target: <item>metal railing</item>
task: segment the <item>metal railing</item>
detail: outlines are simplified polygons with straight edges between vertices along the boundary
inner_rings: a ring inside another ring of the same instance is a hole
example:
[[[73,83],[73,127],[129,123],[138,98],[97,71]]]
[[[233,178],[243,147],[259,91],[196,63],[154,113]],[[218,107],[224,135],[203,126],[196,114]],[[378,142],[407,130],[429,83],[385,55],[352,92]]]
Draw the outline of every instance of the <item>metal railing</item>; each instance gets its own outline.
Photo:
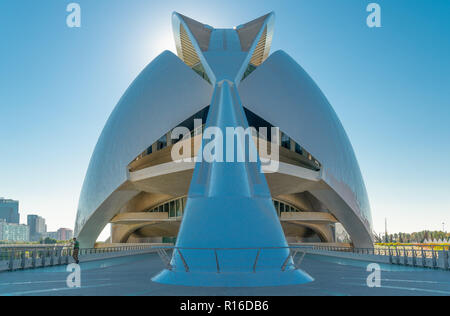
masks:
[[[206,260],[211,259],[214,264],[216,273],[221,273],[226,272],[230,262],[226,260],[224,254],[231,252],[247,252],[246,256],[245,264],[239,265],[239,261],[243,261],[237,259],[238,255],[236,255],[235,260],[231,259],[233,263],[238,265],[233,267],[239,270],[248,270],[255,273],[261,268],[271,268],[278,269],[283,272],[294,269],[298,270],[306,254],[305,247],[299,246],[291,247],[272,247],[250,248],[196,248],[174,247],[155,247],[160,257],[167,269],[172,271],[176,269],[176,263],[172,256],[167,253],[167,251],[173,251],[173,256],[177,255],[182,263],[184,272],[191,272],[193,267],[198,268],[202,263],[197,262],[193,264],[186,259],[190,257],[187,253],[194,251],[201,251],[206,256]],[[272,261],[273,265],[268,265],[269,258],[265,255],[274,250],[288,250],[288,254],[281,262],[278,257]],[[265,262],[264,267],[260,264],[261,260]],[[297,260],[297,254],[300,254],[299,258]],[[212,268],[212,265],[204,267]]]
[[[56,245],[49,247],[50,246],[41,247],[37,246],[28,248],[24,247],[0,247],[0,271],[33,268],[58,265],[69,263],[74,251],[72,247],[66,245],[62,246]],[[150,246],[138,246],[135,245],[131,246],[110,247],[102,248],[85,248],[79,249],[78,257],[82,260],[84,256],[86,258],[95,258],[97,255],[118,253],[130,251],[137,251],[149,249],[153,248]]]
[[[442,268],[449,271],[450,264],[449,260],[450,256],[450,246],[432,246],[434,245],[426,246],[401,246],[365,248],[354,248],[330,246],[323,246],[315,245],[312,250],[350,253],[360,255],[368,255],[389,258],[389,264],[407,265],[420,267],[437,268]]]

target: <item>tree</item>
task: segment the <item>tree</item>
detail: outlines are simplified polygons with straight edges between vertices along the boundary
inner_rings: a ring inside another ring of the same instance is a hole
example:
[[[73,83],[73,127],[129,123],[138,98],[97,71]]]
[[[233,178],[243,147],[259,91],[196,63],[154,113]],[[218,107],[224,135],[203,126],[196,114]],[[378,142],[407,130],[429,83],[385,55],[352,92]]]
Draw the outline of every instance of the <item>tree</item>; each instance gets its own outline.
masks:
[[[41,239],[40,243],[43,244],[56,244],[57,242],[57,240],[49,237],[44,238],[46,239]]]

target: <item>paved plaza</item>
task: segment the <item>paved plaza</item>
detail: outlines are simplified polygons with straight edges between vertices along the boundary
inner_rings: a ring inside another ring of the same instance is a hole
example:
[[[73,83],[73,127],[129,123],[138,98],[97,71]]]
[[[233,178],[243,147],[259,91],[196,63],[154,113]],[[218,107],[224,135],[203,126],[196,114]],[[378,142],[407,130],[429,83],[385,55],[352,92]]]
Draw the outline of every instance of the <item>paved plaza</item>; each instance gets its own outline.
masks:
[[[398,266],[382,265],[382,276],[381,288],[369,288],[366,284],[366,280],[370,273],[366,271],[368,263],[313,255],[307,255],[301,265],[304,270],[314,277],[315,281],[305,285],[277,287],[253,288],[210,288],[173,286],[163,285],[152,282],[151,278],[163,269],[163,265],[157,254],[149,254],[85,263],[81,263],[82,279],[81,288],[67,288],[66,279],[69,274],[65,266],[61,266],[30,270],[0,273],[0,296],[38,295],[52,295],[56,296],[71,295],[109,295],[132,296],[159,296],[163,295],[176,296],[262,296],[285,295],[291,296],[308,295],[328,295],[337,296],[360,295],[439,295],[446,296],[450,295],[450,272],[439,270],[421,269]]]

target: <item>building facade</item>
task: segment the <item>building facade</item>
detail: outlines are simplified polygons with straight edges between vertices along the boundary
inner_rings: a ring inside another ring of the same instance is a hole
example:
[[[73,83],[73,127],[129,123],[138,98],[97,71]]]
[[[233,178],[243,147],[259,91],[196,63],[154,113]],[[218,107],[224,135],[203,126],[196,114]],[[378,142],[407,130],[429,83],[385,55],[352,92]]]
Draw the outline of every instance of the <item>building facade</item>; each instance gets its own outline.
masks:
[[[56,240],[58,240],[58,232],[56,231],[54,232],[46,232],[41,235],[41,239],[45,239],[48,238]]]
[[[4,220],[8,223],[14,223],[19,224],[20,222],[19,205],[19,201],[17,201],[9,199],[0,198],[0,219]]]
[[[91,159],[79,201],[75,233],[83,247],[92,247],[104,227],[111,222],[111,241],[115,243],[159,242],[166,238],[176,238],[179,232],[193,179],[195,163],[174,161],[171,154],[174,147],[189,141],[189,158],[196,157],[195,144],[202,141],[204,125],[213,116],[216,87],[223,83],[232,87],[243,106],[243,120],[255,129],[277,127],[282,131],[277,136],[256,134],[255,143],[276,146],[279,152],[278,171],[265,175],[275,210],[288,242],[309,243],[337,243],[336,223],[341,236],[350,236],[350,242],[357,247],[372,247],[372,218],[366,190],[353,149],[343,127],[327,99],[311,78],[289,55],[282,51],[270,54],[275,15],[270,14],[232,29],[216,29],[174,12],[173,27],[178,57],[166,50],[147,66],[128,89],[114,110],[104,128]],[[172,138],[172,131],[181,125],[190,131],[191,139]],[[264,152],[258,151],[261,160],[268,158]]]
[[[2,241],[17,242],[26,242],[30,241],[29,234],[30,236],[30,231],[28,226],[22,224],[8,223],[4,220],[0,218],[0,240]]]
[[[66,228],[59,228],[57,232],[57,240],[65,241],[69,240],[73,238],[73,230]]]
[[[30,241],[39,241],[42,237],[43,234],[47,232],[47,227],[45,221],[45,219],[37,215],[28,215],[27,218],[27,223],[30,229]]]

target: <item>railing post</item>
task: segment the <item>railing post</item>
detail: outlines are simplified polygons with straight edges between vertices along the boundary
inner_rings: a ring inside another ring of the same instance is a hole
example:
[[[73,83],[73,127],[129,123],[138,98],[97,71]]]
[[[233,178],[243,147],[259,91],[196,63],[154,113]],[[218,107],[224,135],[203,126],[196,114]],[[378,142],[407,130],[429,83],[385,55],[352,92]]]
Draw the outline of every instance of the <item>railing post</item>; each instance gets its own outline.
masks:
[[[258,260],[260,255],[261,249],[258,249],[258,250],[255,260],[253,267],[253,272],[256,273],[256,269]]]
[[[179,248],[177,248],[177,250],[181,260],[182,260],[186,272],[189,272],[189,268]]]
[[[422,245],[421,247],[422,262],[422,266],[425,267],[426,267],[426,259],[424,249]]]
[[[37,254],[36,250],[33,250],[32,253],[32,268],[36,268],[36,258]]]
[[[446,249],[444,245],[442,253],[443,252],[444,268],[445,270],[449,270],[449,251],[447,250]]]
[[[215,259],[216,261],[217,273],[220,273],[220,269],[218,257],[217,251],[218,250],[214,249]]]
[[[289,254],[288,256],[283,263],[282,267],[281,268],[282,272],[284,272],[288,264],[289,260],[291,257],[292,256],[291,249],[289,249]]]
[[[58,261],[58,265],[61,265],[62,263],[62,248],[58,248],[57,253]]]
[[[41,254],[42,254],[42,267],[45,267],[46,265],[46,261],[47,251],[44,249]]]
[[[21,253],[21,268],[24,269],[25,269],[26,261],[26,253],[25,248]]]
[[[404,253],[404,265],[406,265],[407,267],[408,263],[408,254],[406,248],[407,247],[403,247]]]
[[[10,253],[10,267],[9,267],[12,272],[14,269],[15,254],[15,250],[13,248]]]
[[[431,247],[432,251],[432,256],[433,264],[433,268],[436,268],[437,266],[437,261],[436,254],[434,248],[434,246]]]
[[[52,250],[48,250],[48,253],[50,257],[50,266],[54,266],[54,251]]]

